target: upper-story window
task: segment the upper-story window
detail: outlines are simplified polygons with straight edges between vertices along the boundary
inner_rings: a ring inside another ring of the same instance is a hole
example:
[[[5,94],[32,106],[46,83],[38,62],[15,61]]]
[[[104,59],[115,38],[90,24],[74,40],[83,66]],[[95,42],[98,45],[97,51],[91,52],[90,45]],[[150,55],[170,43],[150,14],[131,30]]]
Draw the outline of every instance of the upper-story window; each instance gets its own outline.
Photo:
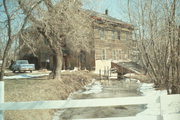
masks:
[[[99,31],[100,37],[101,40],[105,39],[105,30],[104,29],[100,29]]]
[[[121,40],[121,32],[119,30],[118,34],[117,38],[119,39],[117,40]]]
[[[129,32],[126,32],[126,40],[129,40]]]
[[[115,40],[115,31],[112,31],[112,40]]]

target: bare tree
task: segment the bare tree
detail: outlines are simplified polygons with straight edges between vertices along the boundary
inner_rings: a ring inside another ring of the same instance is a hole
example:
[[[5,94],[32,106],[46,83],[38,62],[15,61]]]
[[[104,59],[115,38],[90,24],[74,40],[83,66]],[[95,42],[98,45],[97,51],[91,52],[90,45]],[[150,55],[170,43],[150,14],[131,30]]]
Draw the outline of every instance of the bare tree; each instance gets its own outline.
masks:
[[[62,59],[63,55],[62,50],[64,46],[67,46],[75,51],[79,52],[82,49],[89,49],[91,35],[91,31],[92,27],[91,24],[91,20],[88,14],[81,8],[82,4],[79,0],[62,0],[53,4],[51,0],[44,0],[41,5],[40,4],[37,10],[36,8],[33,12],[37,14],[30,14],[29,17],[32,24],[31,24],[36,30],[39,33],[44,37],[44,39],[48,44],[54,56],[53,59],[54,67],[53,72],[54,78],[58,79],[60,80],[62,65]],[[33,3],[30,1],[25,1],[19,0],[19,4],[20,6],[23,10],[25,14],[28,14],[28,9],[27,2]]]
[[[22,16],[22,14],[20,8],[17,6],[16,5],[17,2],[15,1],[10,1],[12,0],[6,1],[8,0],[3,0],[2,5],[1,7],[5,8],[3,9],[5,10],[0,12],[6,16],[1,16],[1,23],[4,24],[5,24],[3,33],[4,33],[2,37],[0,38],[3,43],[4,51],[3,48],[1,49],[3,54],[3,58],[2,56],[3,61],[0,74],[0,81],[4,80],[3,79],[4,74],[6,65],[8,61],[9,56],[11,49],[12,46],[14,41],[24,28],[26,26],[28,18],[30,13],[35,7],[38,3],[34,4],[28,12],[27,16],[23,17],[24,18],[19,17],[21,13]],[[12,7],[9,6],[13,4],[15,5]],[[16,27],[19,26],[20,26],[20,28]],[[19,21],[21,22],[16,22]],[[21,24],[18,24],[19,23]]]
[[[3,4],[5,12],[7,19],[7,27],[8,35],[7,33],[8,37],[8,41],[3,54],[3,63],[1,68],[0,79],[1,81],[3,79],[5,66],[7,61],[8,57],[7,55],[11,47],[13,41],[12,40],[12,34],[11,21],[11,17],[8,10],[6,2],[6,0],[3,0]]]
[[[165,86],[167,90],[168,94],[175,93],[180,93],[180,83],[179,70],[180,64],[179,57],[179,47],[178,26],[179,22],[178,21],[179,19],[176,12],[177,12],[179,8],[177,5],[179,5],[177,1],[175,0],[166,1],[162,0],[138,0],[138,2],[133,1],[129,1],[128,8],[129,6],[129,16],[130,16],[133,23],[137,25],[138,30],[136,32],[138,33],[139,47],[142,56],[142,60],[148,71],[149,76],[151,76],[151,78],[154,82],[156,86],[157,87],[161,87]],[[135,12],[132,11],[135,10]]]

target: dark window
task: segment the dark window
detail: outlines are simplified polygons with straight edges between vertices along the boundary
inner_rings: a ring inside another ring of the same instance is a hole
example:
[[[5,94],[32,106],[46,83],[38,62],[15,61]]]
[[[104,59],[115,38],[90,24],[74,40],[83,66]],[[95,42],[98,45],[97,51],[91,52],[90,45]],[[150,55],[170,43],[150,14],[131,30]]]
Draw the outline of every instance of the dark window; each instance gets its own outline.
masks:
[[[116,50],[113,50],[112,53],[112,59],[115,60],[116,60]]]
[[[112,31],[112,40],[115,40],[115,33],[116,32]]]
[[[102,51],[102,60],[106,60],[106,50],[104,48]]]
[[[121,40],[121,32],[119,30],[118,35],[118,40]]]
[[[44,41],[45,45],[48,45],[48,40],[46,38]]]
[[[104,29],[100,29],[99,31],[100,35],[100,39],[103,40],[105,37],[105,33]]]
[[[129,32],[126,32],[126,40],[129,40]]]

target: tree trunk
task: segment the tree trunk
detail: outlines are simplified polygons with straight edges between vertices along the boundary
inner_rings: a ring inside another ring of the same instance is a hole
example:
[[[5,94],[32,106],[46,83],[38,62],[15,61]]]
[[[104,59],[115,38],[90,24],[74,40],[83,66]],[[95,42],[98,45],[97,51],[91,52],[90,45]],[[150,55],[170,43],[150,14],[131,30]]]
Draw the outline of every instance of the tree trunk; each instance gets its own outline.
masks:
[[[11,26],[11,20],[10,15],[8,11],[8,9],[6,5],[6,0],[3,0],[3,4],[7,18],[7,28],[8,32],[7,30],[8,37],[8,41],[3,55],[3,61],[0,74],[0,81],[4,80],[3,79],[4,74],[6,65],[8,58],[8,54],[10,50],[11,46],[13,42],[12,38],[11,37],[11,29],[12,31]]]
[[[63,60],[63,55],[61,50],[57,50],[59,51],[56,51],[56,53],[53,58],[53,62],[54,66],[52,73],[53,71],[53,79],[57,79],[60,80],[61,78],[61,72]]]
[[[7,62],[7,58],[6,54],[3,58],[3,61],[0,74],[0,81],[4,80],[3,79],[4,74],[5,70],[5,67]]]
[[[3,55],[3,61],[0,74],[0,81],[4,80],[3,79],[4,74],[6,65],[7,63],[8,58],[8,54],[10,50],[12,44],[12,40],[13,39],[9,38],[8,42]]]
[[[180,85],[172,85],[171,90],[172,90],[171,94],[180,94]]]

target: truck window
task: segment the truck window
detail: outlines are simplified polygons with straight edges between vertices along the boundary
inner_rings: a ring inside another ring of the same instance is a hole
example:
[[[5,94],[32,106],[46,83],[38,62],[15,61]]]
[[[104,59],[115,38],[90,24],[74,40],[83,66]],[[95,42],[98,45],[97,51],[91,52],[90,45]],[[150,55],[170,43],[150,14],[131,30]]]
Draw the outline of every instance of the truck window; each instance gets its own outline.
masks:
[[[28,64],[28,61],[24,60],[22,61],[16,61],[17,64]]]

